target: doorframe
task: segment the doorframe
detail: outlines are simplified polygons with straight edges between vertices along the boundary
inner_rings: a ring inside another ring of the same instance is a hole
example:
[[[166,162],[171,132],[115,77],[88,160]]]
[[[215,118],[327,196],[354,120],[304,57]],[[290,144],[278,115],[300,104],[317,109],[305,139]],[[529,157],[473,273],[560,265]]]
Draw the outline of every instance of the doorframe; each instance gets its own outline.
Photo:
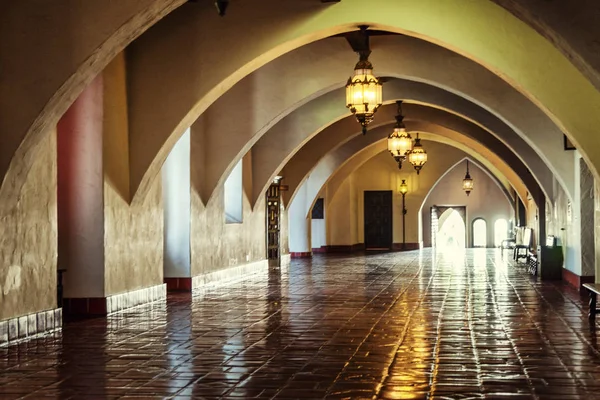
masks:
[[[363,190],[363,238],[364,242],[365,250],[393,250],[394,236],[393,228],[394,230],[393,217],[394,195],[393,190]],[[365,200],[368,192],[371,193],[390,193],[390,220],[389,225],[390,239],[390,243],[389,247],[373,248],[369,248],[366,241],[367,237],[366,210],[366,202]]]

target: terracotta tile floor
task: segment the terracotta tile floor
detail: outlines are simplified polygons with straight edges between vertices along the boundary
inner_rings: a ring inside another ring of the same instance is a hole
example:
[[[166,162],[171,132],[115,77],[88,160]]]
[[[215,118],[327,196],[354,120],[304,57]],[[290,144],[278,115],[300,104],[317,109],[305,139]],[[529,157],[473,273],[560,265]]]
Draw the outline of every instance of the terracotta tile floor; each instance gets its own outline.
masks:
[[[508,265],[498,250],[468,250],[465,257],[433,256],[431,251],[348,257],[315,257],[312,261],[294,261],[288,271],[277,271],[191,296],[173,295],[166,305],[157,303],[104,319],[68,323],[61,334],[0,349],[0,398],[68,398],[79,399],[140,398],[287,398],[492,399],[600,399],[600,355],[596,335],[587,320],[585,298],[561,283],[541,282],[529,277],[522,267]]]

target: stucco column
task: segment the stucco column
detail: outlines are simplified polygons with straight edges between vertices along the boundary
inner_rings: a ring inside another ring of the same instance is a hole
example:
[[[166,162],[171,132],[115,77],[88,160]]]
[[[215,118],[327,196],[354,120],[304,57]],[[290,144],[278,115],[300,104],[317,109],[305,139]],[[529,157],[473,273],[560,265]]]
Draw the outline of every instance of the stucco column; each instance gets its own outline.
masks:
[[[595,282],[599,284],[600,274],[599,270],[600,268],[600,184],[598,180],[594,180],[594,210],[595,242]]]
[[[175,145],[162,167],[162,179],[164,214],[164,277],[169,286],[176,278],[191,278],[190,255],[190,138],[190,130],[188,129]]]
[[[566,247],[565,256],[565,262],[564,266],[567,270],[580,277],[582,275],[581,254],[581,188],[580,183],[581,179],[580,162],[581,155],[575,150],[574,164],[575,162],[575,194],[573,202],[567,207],[566,214],[566,227],[567,231],[565,247]]]
[[[307,217],[307,185],[303,185],[299,189],[291,204],[288,211],[289,225],[289,247],[292,257],[310,257],[312,253],[310,235],[311,219]]]
[[[103,76],[99,76],[86,88],[63,116],[57,125],[58,173],[57,199],[58,203],[58,268],[66,270],[64,274],[64,298],[96,298],[105,296],[104,253],[103,170],[102,150],[103,146]]]
[[[586,277],[588,281],[592,281],[591,277],[595,275],[595,242],[594,205],[594,176],[583,158],[580,158],[580,206],[581,222],[580,226],[581,232],[581,267],[582,269],[581,276]]]

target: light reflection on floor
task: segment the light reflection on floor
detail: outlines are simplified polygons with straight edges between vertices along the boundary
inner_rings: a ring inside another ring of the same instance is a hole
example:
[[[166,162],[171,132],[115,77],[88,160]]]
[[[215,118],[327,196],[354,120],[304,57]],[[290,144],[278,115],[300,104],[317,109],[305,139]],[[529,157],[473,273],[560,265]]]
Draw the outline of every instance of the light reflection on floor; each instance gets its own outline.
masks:
[[[244,281],[208,289],[193,296],[182,294],[171,296],[167,304],[156,303],[101,319],[69,323],[60,334],[0,349],[0,398],[128,398],[324,398],[491,398],[586,399],[600,398],[600,353],[595,332],[587,322],[586,299],[562,283],[542,282],[530,277],[522,266],[512,266],[511,252],[498,249],[467,249],[459,252],[425,251],[349,256],[316,256],[311,260],[295,261],[286,269],[255,275]]]

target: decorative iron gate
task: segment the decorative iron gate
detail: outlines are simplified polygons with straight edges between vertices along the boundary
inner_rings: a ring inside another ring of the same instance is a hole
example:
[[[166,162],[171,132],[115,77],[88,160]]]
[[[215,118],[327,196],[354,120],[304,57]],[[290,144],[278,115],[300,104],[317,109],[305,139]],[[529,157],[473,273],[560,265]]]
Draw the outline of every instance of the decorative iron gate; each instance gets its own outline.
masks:
[[[281,216],[280,205],[280,194],[281,192],[279,183],[272,183],[267,191],[266,207],[267,207],[266,213],[267,219],[266,223],[267,225],[267,256],[268,260],[280,260],[280,232],[281,228],[280,223]]]

